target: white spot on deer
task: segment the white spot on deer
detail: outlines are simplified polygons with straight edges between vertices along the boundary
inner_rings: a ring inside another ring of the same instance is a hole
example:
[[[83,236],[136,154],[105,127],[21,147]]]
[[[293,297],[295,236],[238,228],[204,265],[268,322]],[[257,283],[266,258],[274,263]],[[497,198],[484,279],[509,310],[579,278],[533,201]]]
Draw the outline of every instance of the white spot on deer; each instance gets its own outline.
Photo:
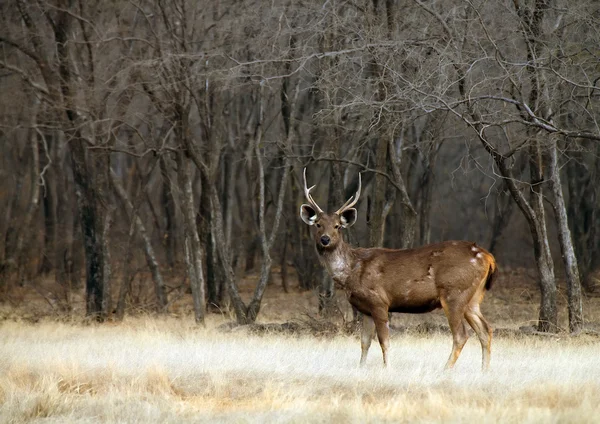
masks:
[[[474,264],[477,262],[475,258],[471,258],[473,259],[470,259],[470,262]]]
[[[476,247],[474,246],[470,249],[474,252],[478,252],[480,250]]]
[[[476,257],[481,259],[483,256],[481,253],[477,253]]]

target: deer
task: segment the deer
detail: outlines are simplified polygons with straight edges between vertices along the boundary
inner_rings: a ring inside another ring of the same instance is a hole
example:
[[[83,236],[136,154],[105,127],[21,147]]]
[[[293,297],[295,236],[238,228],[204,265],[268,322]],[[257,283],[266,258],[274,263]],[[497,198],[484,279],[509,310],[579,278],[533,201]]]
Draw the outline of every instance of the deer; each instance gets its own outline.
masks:
[[[376,334],[382,351],[384,368],[388,365],[389,336],[389,312],[420,314],[443,308],[452,334],[452,350],[444,369],[453,368],[469,336],[467,324],[472,328],[480,341],[482,352],[482,370],[488,370],[491,356],[492,328],[482,314],[480,308],[485,292],[491,288],[498,269],[494,256],[476,243],[468,241],[445,241],[409,249],[369,248],[353,247],[344,241],[342,232],[356,223],[357,217],[356,205],[361,194],[361,177],[359,172],[358,189],[338,210],[332,213],[323,212],[309,192],[317,186],[307,187],[306,171],[304,167],[304,194],[308,202],[300,206],[300,218],[308,225],[315,228],[314,241],[319,259],[333,280],[337,288],[344,290],[349,303],[362,314],[360,366],[364,366],[371,343]]]

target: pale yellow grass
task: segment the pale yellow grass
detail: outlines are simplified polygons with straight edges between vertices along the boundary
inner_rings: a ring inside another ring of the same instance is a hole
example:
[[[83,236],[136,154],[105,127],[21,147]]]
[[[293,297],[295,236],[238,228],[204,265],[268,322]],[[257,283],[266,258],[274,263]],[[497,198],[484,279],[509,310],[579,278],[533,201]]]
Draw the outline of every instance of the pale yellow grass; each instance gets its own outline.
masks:
[[[129,319],[122,325],[85,326],[46,322],[35,325],[5,321],[0,328],[0,422],[86,423],[91,422],[344,422],[569,422],[600,422],[600,345],[592,338],[494,339],[491,372],[480,372],[480,349],[475,337],[469,341],[455,369],[449,372],[441,371],[451,345],[450,335],[415,336],[399,335],[392,337],[391,366],[382,368],[379,346],[374,342],[366,367],[358,368],[360,350],[358,338],[343,336],[325,338],[278,336],[253,336],[242,330],[223,333],[214,328],[195,328],[182,319]]]

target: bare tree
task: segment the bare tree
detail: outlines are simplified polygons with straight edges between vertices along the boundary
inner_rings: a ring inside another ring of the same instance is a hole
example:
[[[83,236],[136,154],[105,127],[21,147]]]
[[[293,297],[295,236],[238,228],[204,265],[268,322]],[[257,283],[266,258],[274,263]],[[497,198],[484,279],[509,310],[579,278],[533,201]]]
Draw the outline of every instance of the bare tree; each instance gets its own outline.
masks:
[[[559,329],[557,298],[561,280],[553,272],[556,259],[565,263],[570,331],[577,332],[584,325],[579,279],[592,291],[600,248],[597,201],[599,118],[597,65],[598,15],[594,3],[537,0],[497,2],[400,0],[357,3],[277,0],[267,4],[228,0],[207,4],[190,0],[129,2],[50,0],[31,2],[12,0],[0,4],[0,86],[6,94],[0,101],[0,201],[8,205],[0,218],[0,267],[5,275],[18,271],[25,285],[38,284],[37,272],[52,275],[67,304],[81,285],[79,274],[85,262],[87,314],[102,320],[111,312],[110,280],[123,282],[115,299],[119,318],[128,303],[151,297],[161,311],[191,288],[195,320],[203,322],[208,301],[216,312],[230,305],[240,323],[256,321],[274,262],[280,264],[284,288],[316,289],[322,308],[333,303],[334,286],[315,262],[308,231],[296,217],[302,198],[300,169],[308,164],[320,190],[314,196],[329,199],[329,210],[357,189],[357,171],[362,174],[368,224],[358,223],[348,234],[354,245],[405,248],[449,238],[468,238],[492,244],[502,268],[530,263],[536,269],[541,298],[538,328],[547,332]],[[500,236],[523,216],[531,241]],[[250,292],[240,285],[248,273],[260,273]],[[178,281],[178,296],[169,295],[172,280]]]

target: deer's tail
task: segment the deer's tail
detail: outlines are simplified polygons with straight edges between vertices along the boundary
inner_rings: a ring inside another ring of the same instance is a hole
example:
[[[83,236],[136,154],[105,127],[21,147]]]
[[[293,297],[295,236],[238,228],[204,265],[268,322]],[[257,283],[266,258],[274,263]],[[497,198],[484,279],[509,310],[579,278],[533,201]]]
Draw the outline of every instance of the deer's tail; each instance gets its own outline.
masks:
[[[485,287],[486,291],[491,289],[494,282],[496,280],[497,274],[498,269],[497,264],[493,255],[489,254],[489,267],[488,274],[486,280]]]

